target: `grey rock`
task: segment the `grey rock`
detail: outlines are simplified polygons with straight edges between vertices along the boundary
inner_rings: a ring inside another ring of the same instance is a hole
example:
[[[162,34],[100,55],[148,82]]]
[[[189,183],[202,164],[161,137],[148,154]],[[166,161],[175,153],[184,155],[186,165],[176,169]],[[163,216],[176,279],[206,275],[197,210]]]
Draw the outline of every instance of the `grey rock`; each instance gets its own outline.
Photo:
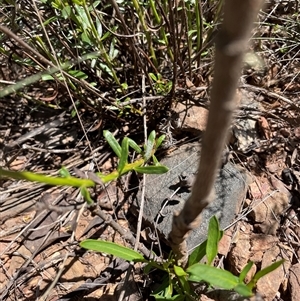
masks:
[[[147,175],[146,180],[145,202],[143,213],[144,219],[152,228],[156,228],[160,238],[166,241],[172,225],[173,213],[181,210],[185,201],[190,196],[190,189],[184,187],[180,187],[180,175],[185,174],[195,174],[197,170],[199,157],[199,143],[189,143],[180,147],[171,154],[159,161],[170,168],[169,172],[162,175]],[[239,207],[246,194],[247,186],[247,174],[228,162],[220,170],[215,186],[216,200],[207,207],[202,214],[202,221],[200,226],[191,233],[187,240],[188,248],[190,251],[201,243],[206,239],[209,219],[215,214],[218,218],[223,229],[232,223]],[[139,209],[141,198],[141,194],[139,193],[134,203]],[[174,194],[178,187],[178,192]]]

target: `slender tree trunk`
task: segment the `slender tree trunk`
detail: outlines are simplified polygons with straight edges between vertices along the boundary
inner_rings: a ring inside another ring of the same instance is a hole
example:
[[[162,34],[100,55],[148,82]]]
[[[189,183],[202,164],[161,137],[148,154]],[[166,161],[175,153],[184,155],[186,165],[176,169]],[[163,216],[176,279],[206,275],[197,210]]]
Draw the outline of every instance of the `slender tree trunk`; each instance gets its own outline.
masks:
[[[233,112],[236,106],[236,90],[240,74],[244,52],[246,48],[253,24],[260,8],[261,8],[264,0],[225,0],[224,9],[224,20],[220,31],[216,38],[216,45],[215,66],[213,86],[211,92],[211,102],[209,115],[207,123],[206,131],[203,138],[201,156],[197,174],[190,198],[188,199],[180,213],[174,215],[171,233],[169,235],[169,241],[179,263],[186,265],[187,255],[186,238],[191,230],[197,227],[200,222],[200,214],[207,205],[214,200],[214,193],[213,188],[223,149],[226,141]]]

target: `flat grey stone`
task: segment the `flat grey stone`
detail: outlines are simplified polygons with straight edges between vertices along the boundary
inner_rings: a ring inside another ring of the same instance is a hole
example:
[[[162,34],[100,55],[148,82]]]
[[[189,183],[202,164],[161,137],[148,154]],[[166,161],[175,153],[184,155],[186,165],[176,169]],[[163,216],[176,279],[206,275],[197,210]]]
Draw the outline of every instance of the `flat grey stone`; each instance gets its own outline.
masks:
[[[146,180],[145,202],[143,213],[144,219],[152,228],[156,228],[161,239],[166,240],[171,229],[173,215],[174,211],[180,211],[190,194],[188,189],[182,188],[174,195],[175,190],[179,187],[179,176],[183,172],[187,174],[193,174],[197,171],[199,156],[199,143],[190,143],[182,146],[160,161],[160,163],[166,165],[170,169],[168,173],[161,175],[147,175]],[[247,185],[247,174],[228,162],[220,171],[215,186],[216,200],[207,207],[202,214],[202,221],[200,226],[191,233],[187,240],[189,250],[192,250],[206,239],[209,219],[215,214],[218,218],[222,229],[231,224],[234,219],[240,204],[246,195]],[[139,192],[134,203],[139,209],[141,199],[141,195]]]

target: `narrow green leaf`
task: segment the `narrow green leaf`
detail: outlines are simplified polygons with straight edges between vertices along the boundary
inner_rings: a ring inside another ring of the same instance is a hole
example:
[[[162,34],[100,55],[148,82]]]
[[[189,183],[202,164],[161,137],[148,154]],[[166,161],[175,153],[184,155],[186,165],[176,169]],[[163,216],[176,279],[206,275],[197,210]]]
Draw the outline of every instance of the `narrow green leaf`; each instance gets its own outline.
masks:
[[[68,73],[78,79],[87,79],[88,77],[85,73],[79,70],[69,70]]]
[[[113,60],[118,56],[119,52],[115,47],[116,42],[117,42],[116,38],[113,38],[110,44],[109,55],[110,59]]]
[[[90,194],[86,187],[81,187],[80,190],[82,195],[89,206],[93,205],[94,203],[95,202],[91,199]]]
[[[104,32],[106,33],[102,36],[101,41],[105,41],[107,38],[111,36],[111,35],[110,31],[106,31],[108,32]],[[112,29],[115,28],[114,26]]]
[[[259,271],[254,277],[257,281],[258,280],[262,277],[268,274],[276,269],[286,261],[283,259],[281,260],[277,262],[275,262],[269,266]]]
[[[84,4],[82,5],[75,5],[75,8],[77,12],[77,16],[79,20],[81,20],[80,24],[82,27],[84,31],[91,28],[90,22],[89,21],[89,17],[87,15],[85,10],[83,6]]]
[[[153,148],[155,144],[155,139],[156,135],[155,131],[152,131],[149,135],[145,149],[145,152],[144,157],[145,161],[148,161],[150,158],[152,154]]]
[[[44,26],[46,26],[52,23],[57,21],[58,19],[58,17],[56,16],[52,16],[54,17],[51,17],[45,21],[43,23]],[[64,13],[62,9],[62,11],[62,16]]]
[[[68,5],[64,7],[61,11],[62,15],[64,19],[68,19],[70,17],[71,13],[71,7]]]
[[[88,8],[89,11],[94,11],[101,2],[102,1],[94,1],[93,0],[92,5],[91,4]]]
[[[235,288],[234,286],[234,290],[241,295],[245,297],[249,297],[253,295],[253,294],[249,287],[243,283],[239,283]]]
[[[121,151],[121,155],[120,160],[118,165],[117,170],[119,174],[120,175],[121,175],[123,170],[125,166],[128,162],[128,149],[129,145],[128,143],[128,139],[129,138],[125,137],[124,138],[122,141]]]
[[[251,289],[253,289],[256,285],[257,281],[262,277],[270,273],[276,269],[281,265],[283,264],[285,260],[283,258],[281,261],[275,262],[269,266],[261,270],[257,273],[255,275],[248,285],[247,286]]]
[[[191,289],[189,284],[187,280],[187,278],[188,274],[186,273],[182,267],[174,265],[174,271],[176,275],[177,276],[180,283],[181,287],[182,288],[184,292],[189,294]]]
[[[134,149],[138,154],[141,154],[142,153],[142,149],[137,145],[135,141],[129,138],[128,137],[128,142],[130,147]]]
[[[54,77],[48,74],[43,74],[41,77],[42,80],[45,81],[50,80],[54,80]]]
[[[206,248],[206,254],[208,261],[208,265],[212,265],[211,264],[216,256],[218,251],[218,244],[220,236],[219,222],[215,216],[214,216],[209,220],[208,236]]]
[[[164,291],[163,291],[159,294],[161,294],[161,297],[168,298],[172,297],[173,295],[173,283],[170,278],[169,276],[169,280],[166,287],[165,287]]]
[[[81,34],[81,38],[82,42],[89,44],[91,47],[93,44],[88,35],[86,31],[85,31]]]
[[[75,109],[72,109],[71,113],[71,117],[74,118],[75,117],[77,113]]]
[[[239,276],[239,281],[242,283],[245,279],[246,276],[252,267],[253,266],[253,262],[251,261],[249,261],[247,265],[244,267]]]
[[[152,155],[153,164],[156,166],[159,166],[160,164],[158,160],[155,155]]]
[[[151,73],[149,73],[150,78],[155,82],[157,81],[157,76],[156,78],[155,74]]]
[[[162,135],[157,139],[156,144],[156,149],[160,147],[160,146],[164,140],[165,139],[165,135]]]
[[[238,285],[239,283],[239,278],[235,276],[231,273],[228,271],[219,269],[215,267],[198,263],[189,267],[186,271],[189,275],[189,276],[188,280],[196,282],[204,281],[212,285],[213,286],[222,288],[227,289],[232,289]]]
[[[199,261],[202,260],[206,253],[206,248],[207,240],[206,240],[200,244],[191,254],[189,257],[188,262],[188,266],[192,266],[191,265],[201,262]]]
[[[60,170],[59,171],[59,175],[62,177],[66,178],[71,176],[67,168],[63,166],[62,166]]]
[[[133,250],[123,246],[117,244],[112,242],[98,240],[89,239],[82,241],[80,244],[81,247],[89,250],[93,250],[99,252],[101,252],[115,256],[128,261],[141,262],[147,262],[147,260],[139,253]]]
[[[117,140],[115,138],[110,131],[106,130],[104,130],[103,133],[104,137],[119,159],[120,157],[121,159],[121,147]]]
[[[182,267],[175,265],[174,266],[174,271],[176,275],[180,277],[180,276],[184,276],[188,275],[184,270]]]
[[[191,30],[189,31],[188,32],[188,36],[190,37],[193,33],[197,33],[197,30]]]
[[[125,81],[125,83],[122,83],[121,86],[123,90],[128,90],[128,85]],[[128,96],[127,100],[131,99],[129,97]],[[125,100],[126,102],[126,99]]]
[[[84,3],[84,1],[82,0],[72,0],[72,2],[78,5],[83,5]]]
[[[160,166],[151,166],[139,167],[135,167],[134,170],[140,173],[151,174],[162,174],[168,172],[169,168],[163,165],[158,165]]]
[[[97,17],[96,20],[96,26],[99,39],[100,38],[102,37],[103,31],[102,25],[99,19]]]

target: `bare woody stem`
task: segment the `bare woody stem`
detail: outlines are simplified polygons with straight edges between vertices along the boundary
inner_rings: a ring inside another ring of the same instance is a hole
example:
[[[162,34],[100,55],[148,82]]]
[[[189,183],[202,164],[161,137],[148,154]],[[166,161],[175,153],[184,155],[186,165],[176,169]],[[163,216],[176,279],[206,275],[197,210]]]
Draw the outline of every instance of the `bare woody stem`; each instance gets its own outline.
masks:
[[[261,8],[264,0],[226,0],[224,7],[224,20],[220,31],[216,39],[216,49],[214,79],[211,94],[211,105],[205,133],[203,139],[201,155],[198,171],[191,195],[185,204],[181,212],[174,215],[172,229],[169,235],[169,242],[180,264],[186,265],[187,255],[186,238],[191,230],[196,228],[200,222],[200,215],[202,211],[208,204],[214,200],[214,193],[213,188],[223,149],[226,141],[233,112],[236,106],[236,90],[239,78],[244,52],[246,48],[253,24],[260,8]]]

